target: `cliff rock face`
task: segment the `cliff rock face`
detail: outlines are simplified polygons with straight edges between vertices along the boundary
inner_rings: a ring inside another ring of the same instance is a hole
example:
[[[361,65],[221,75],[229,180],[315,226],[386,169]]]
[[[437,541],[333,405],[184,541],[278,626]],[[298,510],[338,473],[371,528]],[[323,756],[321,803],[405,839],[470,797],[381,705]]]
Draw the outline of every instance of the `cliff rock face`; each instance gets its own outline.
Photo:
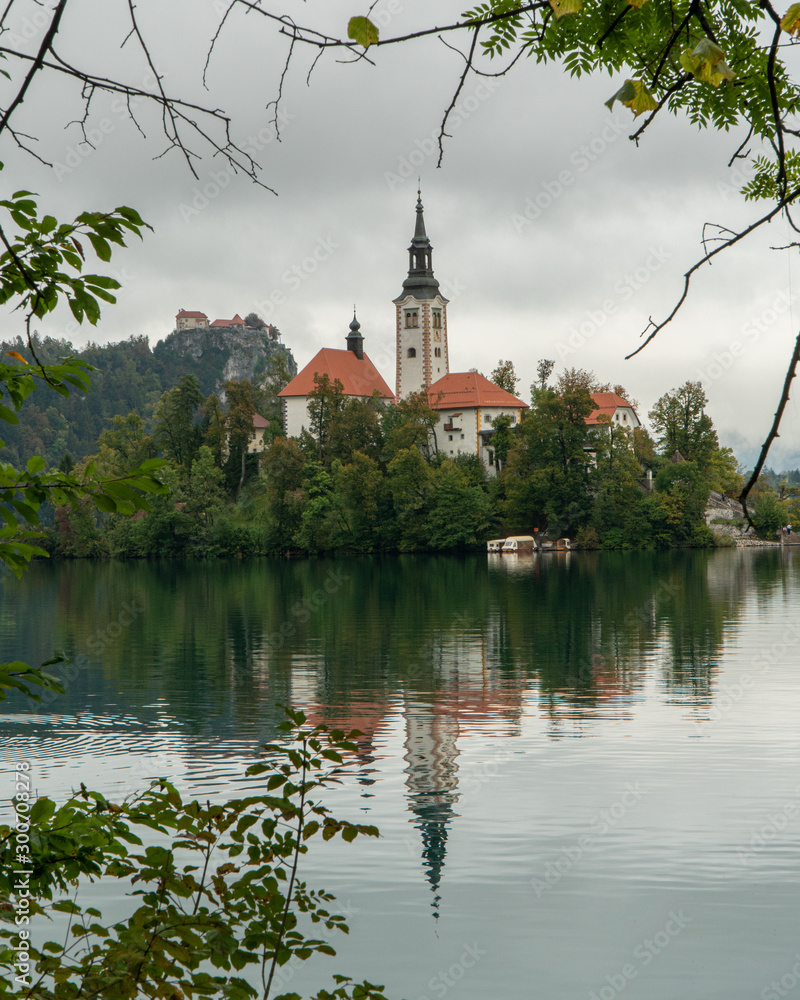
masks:
[[[260,383],[279,358],[283,358],[291,376],[297,374],[297,365],[289,348],[269,336],[268,330],[245,327],[245,329],[217,328],[175,330],[157,346],[154,352],[171,355],[175,361],[182,358],[188,369],[196,371],[204,393],[216,392],[223,400],[224,394],[222,387],[225,381],[246,379],[255,384]]]

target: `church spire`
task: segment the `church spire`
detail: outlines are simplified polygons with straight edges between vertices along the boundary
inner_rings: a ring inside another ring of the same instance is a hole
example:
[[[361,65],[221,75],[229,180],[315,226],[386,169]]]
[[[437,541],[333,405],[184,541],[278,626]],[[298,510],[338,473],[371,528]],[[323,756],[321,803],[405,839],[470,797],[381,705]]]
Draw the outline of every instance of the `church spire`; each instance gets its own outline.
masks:
[[[349,326],[349,332],[346,338],[347,349],[356,355],[359,360],[363,360],[363,336],[360,332],[360,324],[356,317],[356,308],[354,304],[354,312],[353,319]]]
[[[425,229],[424,210],[421,198],[421,191],[418,189],[418,198],[416,208],[416,219],[414,236],[408,249],[409,255],[409,269],[408,276],[403,283],[403,291],[400,295],[413,294],[416,299],[430,299],[439,294],[439,283],[434,276],[432,265],[432,248]]]

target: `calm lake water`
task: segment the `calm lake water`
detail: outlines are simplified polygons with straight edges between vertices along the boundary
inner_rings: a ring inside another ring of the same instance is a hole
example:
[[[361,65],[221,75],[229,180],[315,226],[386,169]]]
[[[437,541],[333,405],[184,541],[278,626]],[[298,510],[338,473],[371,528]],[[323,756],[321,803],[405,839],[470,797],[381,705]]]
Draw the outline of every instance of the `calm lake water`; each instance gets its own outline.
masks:
[[[81,782],[119,797],[163,774],[194,794],[227,795],[281,717],[275,702],[304,706],[312,720],[363,730],[357,775],[328,800],[338,814],[380,826],[379,842],[322,845],[307,859],[306,880],[334,892],[351,925],[351,937],[335,941],[339,956],[285,972],[284,990],[310,991],[338,971],[384,984],[391,998],[599,1000],[768,1000],[800,992],[800,553],[762,550],[663,554],[581,553],[528,557],[410,557],[329,561],[165,564],[37,564],[21,582],[5,579],[0,588],[0,638],[3,657],[38,661],[63,648],[75,661],[65,694],[35,712],[17,699],[2,706],[0,753],[5,764],[29,758],[39,792],[58,796]]]

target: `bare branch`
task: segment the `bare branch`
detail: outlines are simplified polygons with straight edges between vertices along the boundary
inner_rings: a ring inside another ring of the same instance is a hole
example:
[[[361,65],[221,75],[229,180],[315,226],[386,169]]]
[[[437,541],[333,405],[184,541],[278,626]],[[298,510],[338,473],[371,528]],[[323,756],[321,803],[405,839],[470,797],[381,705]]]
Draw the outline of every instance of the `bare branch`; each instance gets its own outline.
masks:
[[[31,66],[22,85],[0,120],[0,135],[5,129],[12,114],[23,101],[34,76],[43,68],[46,54],[51,49],[54,38],[59,28],[62,15],[66,6],[67,0],[59,0],[53,13],[53,17],[47,31],[44,36],[37,55],[33,57]],[[3,16],[8,13],[9,6]]]
[[[437,164],[437,168],[441,166],[444,153],[443,140],[446,137],[451,137],[445,130],[448,119],[456,103],[472,64],[473,59],[480,28],[475,28],[472,39],[468,55],[465,58],[465,66],[450,104],[446,110],[441,124],[438,138],[439,154]]]
[[[650,318],[647,326],[640,336],[647,338],[636,350],[625,356],[626,361],[632,358],[645,348],[665,326],[669,324],[681,308],[688,294],[691,279],[694,273],[720,253],[739,242],[765,223],[769,221],[782,211],[788,203],[800,195],[800,187],[791,193],[785,202],[781,202],[777,206],[746,228],[718,247],[707,253],[684,274],[684,288],[678,301],[667,317],[662,322],[656,323]]]
[[[760,454],[750,478],[744,487],[739,497],[746,517],[750,526],[754,527],[746,502],[750,491],[757,481],[766,460],[769,449],[772,443],[779,435],[779,427],[784,411],[789,399],[791,384],[795,376],[797,364],[800,359],[800,332],[796,339],[792,356],[787,370],[782,392],[770,431],[762,446]]]

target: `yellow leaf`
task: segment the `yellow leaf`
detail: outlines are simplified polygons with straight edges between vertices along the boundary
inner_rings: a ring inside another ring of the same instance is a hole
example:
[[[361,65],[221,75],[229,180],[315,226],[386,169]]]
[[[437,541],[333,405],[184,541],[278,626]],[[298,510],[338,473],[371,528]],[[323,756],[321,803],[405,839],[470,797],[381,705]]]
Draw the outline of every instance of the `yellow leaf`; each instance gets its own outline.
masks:
[[[22,363],[27,365],[28,362],[22,355],[15,351],[6,352],[7,355],[13,357]]]
[[[554,12],[557,19],[568,14],[574,14],[579,12],[583,7],[583,0],[548,0]]]
[[[632,109],[635,116],[648,111],[654,110],[658,107],[658,103],[648,91],[641,80],[626,80],[623,86],[604,104],[612,111],[615,100]]]
[[[627,0],[629,6],[638,9],[642,7],[648,0]]]
[[[685,50],[679,60],[682,67],[699,81],[708,83],[717,88],[723,80],[732,81],[736,75],[724,60],[725,53],[721,48],[708,39],[704,37],[693,50]]]
[[[780,21],[780,28],[790,34],[796,34],[800,35],[800,3],[796,3],[791,5],[786,14]]]

